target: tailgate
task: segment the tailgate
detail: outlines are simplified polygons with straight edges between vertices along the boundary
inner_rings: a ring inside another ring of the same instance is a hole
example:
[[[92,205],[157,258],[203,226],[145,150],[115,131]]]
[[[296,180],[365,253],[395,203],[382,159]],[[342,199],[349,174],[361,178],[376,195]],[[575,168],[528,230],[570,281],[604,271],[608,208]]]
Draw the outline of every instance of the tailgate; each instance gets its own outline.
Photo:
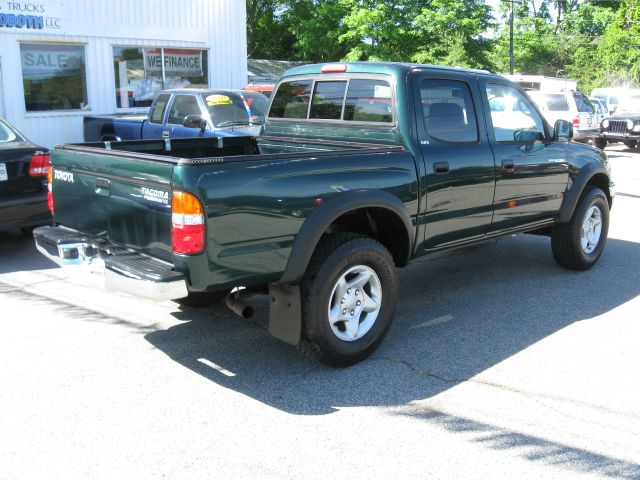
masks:
[[[56,223],[93,235],[101,237],[113,243],[146,252],[164,259],[171,260],[171,177],[174,164],[152,155],[123,153],[96,150],[90,152],[62,148],[54,149],[52,154],[54,211]]]

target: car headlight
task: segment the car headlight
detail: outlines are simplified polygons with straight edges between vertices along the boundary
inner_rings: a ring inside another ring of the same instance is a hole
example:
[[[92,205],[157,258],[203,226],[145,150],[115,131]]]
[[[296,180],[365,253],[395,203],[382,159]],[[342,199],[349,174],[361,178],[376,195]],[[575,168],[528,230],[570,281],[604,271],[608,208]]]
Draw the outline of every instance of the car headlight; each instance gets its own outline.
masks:
[[[636,133],[640,133],[640,124],[637,124],[633,127],[632,131]]]
[[[634,126],[634,122],[630,119],[626,121],[626,125],[628,130],[632,130]]]
[[[602,129],[606,129],[605,130],[609,128],[609,121],[608,119],[604,119],[601,123],[601,125]]]

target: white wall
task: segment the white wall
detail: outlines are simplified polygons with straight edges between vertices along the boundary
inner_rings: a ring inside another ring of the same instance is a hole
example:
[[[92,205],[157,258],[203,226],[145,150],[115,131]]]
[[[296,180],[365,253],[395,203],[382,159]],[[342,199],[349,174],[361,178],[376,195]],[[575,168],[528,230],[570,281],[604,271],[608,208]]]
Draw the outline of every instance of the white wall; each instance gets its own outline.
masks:
[[[5,118],[34,142],[50,147],[56,144],[82,141],[82,117],[86,114],[107,114],[116,112],[113,58],[113,46],[191,47],[209,49],[209,83],[211,87],[242,88],[247,80],[246,51],[245,2],[240,0],[106,0],[64,0],[63,36],[23,30],[0,28],[0,57],[4,94]],[[89,111],[57,112],[25,112],[19,42],[58,42],[84,44]],[[48,0],[39,0],[45,4]]]

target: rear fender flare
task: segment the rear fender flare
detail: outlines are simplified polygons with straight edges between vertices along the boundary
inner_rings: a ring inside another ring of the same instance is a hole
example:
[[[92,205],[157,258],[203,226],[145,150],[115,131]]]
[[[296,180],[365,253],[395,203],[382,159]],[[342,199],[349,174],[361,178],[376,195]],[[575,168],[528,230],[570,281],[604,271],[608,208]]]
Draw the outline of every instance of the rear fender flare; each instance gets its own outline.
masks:
[[[387,209],[395,213],[402,221],[406,230],[408,240],[407,251],[411,257],[415,233],[410,214],[400,199],[383,190],[352,190],[354,191],[343,192],[320,205],[307,218],[296,236],[287,265],[279,283],[288,284],[296,284],[300,283],[315,249],[322,236],[333,222],[341,216],[349,212],[366,208],[380,208]]]

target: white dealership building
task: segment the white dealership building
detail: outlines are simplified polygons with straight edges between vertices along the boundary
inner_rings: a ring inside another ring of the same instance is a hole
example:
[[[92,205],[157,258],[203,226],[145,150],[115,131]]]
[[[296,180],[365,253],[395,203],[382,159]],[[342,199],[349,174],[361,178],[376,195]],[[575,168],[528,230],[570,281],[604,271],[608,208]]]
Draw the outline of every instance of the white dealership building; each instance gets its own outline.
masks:
[[[159,89],[185,86],[223,88],[242,88],[247,80],[246,9],[244,0],[0,0],[0,117],[5,118],[34,142],[50,147],[59,143],[82,141],[82,118],[86,115],[146,112],[153,96]]]

